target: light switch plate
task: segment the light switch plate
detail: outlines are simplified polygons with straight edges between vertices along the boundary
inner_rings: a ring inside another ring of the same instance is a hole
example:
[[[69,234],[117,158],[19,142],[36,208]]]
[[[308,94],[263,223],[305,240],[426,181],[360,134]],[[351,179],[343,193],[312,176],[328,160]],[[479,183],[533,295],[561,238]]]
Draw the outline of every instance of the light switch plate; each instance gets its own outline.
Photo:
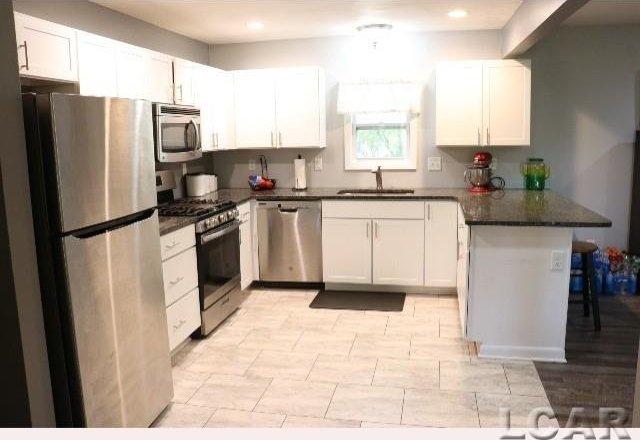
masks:
[[[322,171],[323,169],[323,163],[322,156],[316,156],[314,160],[314,170],[317,171]]]
[[[250,159],[248,165],[249,172],[250,171],[255,171],[256,169],[256,163],[255,159]]]
[[[432,157],[428,157],[428,171],[441,171],[442,169],[442,164],[441,157],[439,156],[436,156]]]
[[[490,164],[490,168],[493,172],[494,171],[497,169],[498,164],[498,160],[495,156],[491,158],[493,159],[492,160]]]
[[[564,269],[565,259],[565,253],[562,251],[552,251],[551,254],[551,270],[554,271],[561,271]]]

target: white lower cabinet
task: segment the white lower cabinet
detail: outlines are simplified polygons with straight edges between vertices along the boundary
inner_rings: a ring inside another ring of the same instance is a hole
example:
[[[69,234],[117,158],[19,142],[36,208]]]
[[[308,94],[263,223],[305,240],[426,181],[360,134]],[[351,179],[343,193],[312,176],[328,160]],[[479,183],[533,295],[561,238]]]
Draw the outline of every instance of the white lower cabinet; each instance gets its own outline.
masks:
[[[467,323],[469,300],[469,264],[470,260],[469,256],[470,228],[466,225],[462,211],[458,207],[458,223],[457,228],[458,242],[457,247],[458,251],[457,258],[456,284],[458,297],[459,312],[463,338],[467,336]]]
[[[253,272],[253,242],[251,222],[250,202],[246,202],[238,206],[239,218],[241,223],[240,228],[240,261],[241,283],[241,289],[247,288],[254,281]]]
[[[201,326],[201,319],[199,299],[197,258],[195,244],[195,229],[193,224],[165,235],[161,237],[161,243],[164,290],[170,348],[171,352],[188,338],[193,332]]]
[[[425,218],[424,247],[425,251],[424,284],[428,287],[435,287],[452,288],[456,287],[456,274],[458,258],[457,251],[457,235],[458,203],[453,201],[431,201],[425,203]]]
[[[388,219],[375,219],[373,223],[373,267],[372,280],[373,284],[412,286],[418,286],[423,284],[424,250],[424,220]]]
[[[201,324],[198,287],[194,289],[166,309],[170,350],[172,351],[188,338]]]
[[[198,286],[197,258],[195,247],[193,247],[163,262],[163,277],[165,297],[165,303],[168,307],[177,300]]]
[[[323,281],[331,283],[377,284],[385,285],[422,286],[424,279],[424,202],[361,202],[328,201],[323,203],[322,240],[323,250]]]
[[[322,244],[323,266],[323,282],[370,284],[372,279],[372,246],[371,219],[328,218],[324,218],[322,222]]]

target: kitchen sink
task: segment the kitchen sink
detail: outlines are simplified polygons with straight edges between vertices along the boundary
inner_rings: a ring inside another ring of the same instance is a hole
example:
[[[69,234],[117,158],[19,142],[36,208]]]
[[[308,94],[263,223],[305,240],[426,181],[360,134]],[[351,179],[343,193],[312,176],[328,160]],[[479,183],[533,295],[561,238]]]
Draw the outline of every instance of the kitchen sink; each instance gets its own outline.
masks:
[[[415,190],[409,189],[380,189],[382,190],[374,189],[344,189],[346,190],[341,190],[336,193],[340,195],[361,194],[395,194],[399,195],[408,194],[413,194]]]

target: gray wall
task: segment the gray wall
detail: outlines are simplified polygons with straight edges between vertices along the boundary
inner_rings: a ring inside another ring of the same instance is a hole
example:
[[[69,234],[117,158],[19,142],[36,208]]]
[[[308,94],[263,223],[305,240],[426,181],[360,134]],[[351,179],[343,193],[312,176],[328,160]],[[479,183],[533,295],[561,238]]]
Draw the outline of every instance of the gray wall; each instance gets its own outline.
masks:
[[[4,391],[0,403],[0,426],[54,426],[54,419],[37,268],[31,209],[26,152],[15,41],[15,26],[10,2],[0,2],[0,53],[4,54],[4,62],[0,64],[0,131],[2,135],[2,145],[0,149],[0,205],[0,258],[0,332],[3,348],[0,388]]]
[[[208,64],[208,45],[204,43],[163,29],[138,19],[120,13],[85,0],[13,0],[14,10],[40,18],[132,44],[204,64]]]
[[[576,231],[579,237],[596,239],[601,245],[625,247],[627,242],[633,137],[636,123],[636,79],[640,70],[640,26],[612,27],[562,28],[549,36],[523,57],[532,58],[532,146],[525,148],[492,148],[492,152],[498,160],[497,174],[505,177],[508,187],[522,187],[518,164],[529,156],[541,156],[552,166],[551,188],[613,220],[615,226],[610,229]],[[373,186],[374,180],[368,172],[344,171],[342,119],[336,112],[337,81],[354,61],[354,38],[330,38],[212,46],[210,53],[210,64],[225,69],[235,69],[308,65],[320,65],[327,70],[327,149],[301,152],[310,163],[317,153],[323,156],[324,172],[315,172],[308,166],[308,184],[313,187]],[[433,72],[436,60],[501,58],[501,40],[499,31],[414,34],[404,50],[408,70],[419,74],[426,84],[421,121],[421,134],[418,170],[414,172],[385,172],[385,184],[398,187],[461,187],[463,169],[476,148],[435,148],[435,84]],[[245,187],[249,159],[256,159],[259,151],[219,152],[213,155],[214,169],[220,175],[222,186]],[[292,185],[292,161],[299,151],[266,151],[271,173],[285,187]],[[426,156],[441,155],[443,162],[443,172],[426,172]]]
[[[358,55],[362,48],[360,38],[339,37],[335,38],[280,41],[261,43],[212,46],[210,64],[225,69],[235,69],[316,65],[324,67],[326,71],[327,101],[327,148],[323,150],[263,151],[270,162],[269,172],[279,179],[282,187],[292,186],[293,159],[300,151],[309,162],[317,153],[323,156],[324,170],[318,173],[308,168],[307,179],[311,187],[336,187],[369,186],[376,184],[374,178],[369,172],[344,170],[343,139],[343,116],[336,114],[337,82],[346,75],[357,75],[359,66],[362,62]],[[470,161],[473,148],[439,150],[435,148],[434,71],[436,61],[447,59],[482,59],[501,58],[501,39],[499,31],[474,32],[425,33],[410,35],[400,45],[403,50],[392,62],[385,62],[385,66],[393,65],[401,76],[414,76],[426,84],[420,121],[420,142],[417,171],[386,171],[384,179],[386,185],[399,187],[440,187],[461,186],[465,162]],[[214,168],[221,177],[223,186],[246,187],[247,165],[249,158],[255,159],[260,152],[252,151],[237,152],[222,152],[214,154]],[[426,173],[426,159],[427,155],[442,155],[444,172]]]

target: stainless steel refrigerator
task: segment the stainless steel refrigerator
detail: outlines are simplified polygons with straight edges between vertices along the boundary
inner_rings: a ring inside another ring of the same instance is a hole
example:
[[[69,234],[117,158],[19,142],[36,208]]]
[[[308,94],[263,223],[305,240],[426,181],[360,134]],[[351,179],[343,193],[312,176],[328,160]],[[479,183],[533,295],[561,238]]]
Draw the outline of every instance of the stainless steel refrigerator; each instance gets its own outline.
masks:
[[[148,101],[54,94],[23,94],[23,103],[35,231],[49,361],[57,424],[61,426],[112,427],[148,427],[168,404],[173,394],[169,348],[164,300],[155,181],[155,169],[151,105]]]

